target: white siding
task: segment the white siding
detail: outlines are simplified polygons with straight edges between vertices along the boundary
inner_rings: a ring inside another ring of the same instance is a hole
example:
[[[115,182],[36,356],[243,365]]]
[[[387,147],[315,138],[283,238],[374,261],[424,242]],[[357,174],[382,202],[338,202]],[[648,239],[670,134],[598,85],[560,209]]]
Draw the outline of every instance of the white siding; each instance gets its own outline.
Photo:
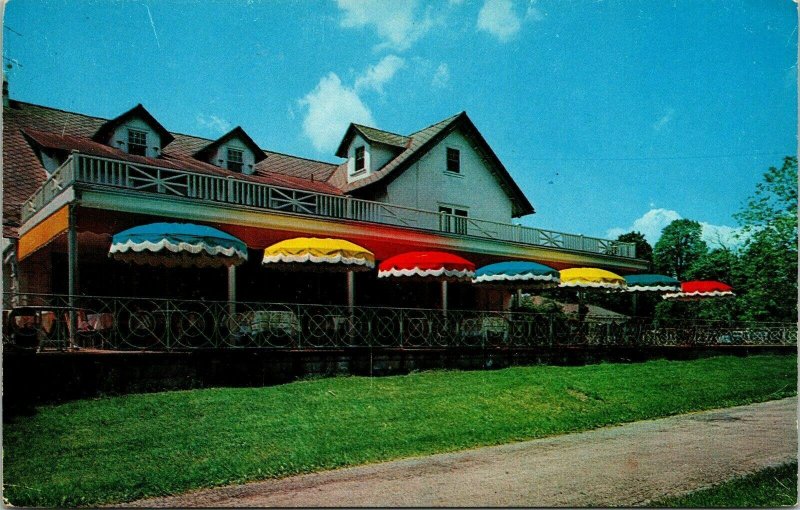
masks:
[[[369,168],[371,172],[377,171],[396,156],[397,152],[389,149],[385,146],[379,145],[373,145],[369,148],[370,154],[370,163]]]
[[[129,128],[147,132],[147,157],[158,157],[160,153],[161,142],[160,135],[153,130],[146,122],[139,118],[132,118],[123,124],[117,127],[112,136],[109,143],[111,146],[127,152],[128,132]]]
[[[453,132],[387,186],[387,195],[378,199],[388,203],[437,212],[441,205],[467,210],[469,217],[509,224],[512,219],[512,203],[497,181],[491,171],[472,147],[469,141],[459,132]],[[448,147],[460,150],[460,173],[456,174],[446,171],[446,151]]]
[[[216,152],[211,156],[210,163],[223,168],[227,168],[227,149],[230,148],[243,151],[243,173],[248,174],[253,174],[255,162],[255,157],[251,150],[247,148],[244,142],[238,138],[233,138],[218,147]]]

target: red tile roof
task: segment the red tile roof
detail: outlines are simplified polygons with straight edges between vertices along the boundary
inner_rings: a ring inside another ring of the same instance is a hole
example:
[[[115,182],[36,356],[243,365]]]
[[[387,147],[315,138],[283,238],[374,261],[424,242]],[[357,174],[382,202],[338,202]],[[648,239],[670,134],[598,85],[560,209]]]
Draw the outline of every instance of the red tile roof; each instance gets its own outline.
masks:
[[[165,147],[160,158],[147,158],[130,154],[95,141],[91,138],[109,121],[100,118],[12,100],[3,110],[3,237],[16,237],[22,204],[31,197],[48,176],[33,147],[37,146],[59,151],[77,150],[83,153],[173,169],[180,169],[231,177],[231,172],[196,159],[193,155],[214,141],[208,139],[175,133],[174,140]],[[335,164],[301,158],[264,150],[266,157],[256,165],[252,175],[232,174],[235,178],[267,184],[324,193],[341,195],[342,191],[326,181],[337,168]]]

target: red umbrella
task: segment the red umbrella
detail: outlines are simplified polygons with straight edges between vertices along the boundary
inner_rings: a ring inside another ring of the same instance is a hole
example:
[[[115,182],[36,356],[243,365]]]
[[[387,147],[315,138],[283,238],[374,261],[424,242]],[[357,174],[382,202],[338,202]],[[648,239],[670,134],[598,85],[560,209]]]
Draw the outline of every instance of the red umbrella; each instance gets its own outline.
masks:
[[[702,281],[696,280],[681,283],[681,292],[665,294],[662,298],[670,300],[693,301],[714,298],[734,297],[735,295],[731,286],[721,282],[712,280]]]
[[[447,307],[447,281],[470,281],[474,275],[475,266],[472,262],[451,253],[434,251],[426,252],[409,252],[390,257],[379,264],[378,278],[395,277],[418,278],[442,282],[442,308],[446,313]]]

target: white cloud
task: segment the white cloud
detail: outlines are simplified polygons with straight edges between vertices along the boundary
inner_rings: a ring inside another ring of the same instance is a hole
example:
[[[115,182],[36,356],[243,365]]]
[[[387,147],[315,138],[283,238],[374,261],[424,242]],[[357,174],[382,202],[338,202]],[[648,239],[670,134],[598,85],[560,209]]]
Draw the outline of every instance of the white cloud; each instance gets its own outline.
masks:
[[[607,237],[615,238],[619,235],[632,231],[637,231],[642,233],[650,244],[654,244],[660,238],[662,230],[673,221],[681,218],[680,214],[673,210],[669,210],[661,208],[652,209],[639,218],[635,220],[630,228],[614,228],[607,231]]]
[[[358,28],[371,27],[383,41],[378,48],[392,48],[398,51],[403,51],[411,47],[414,43],[425,35],[435,24],[429,10],[418,14],[419,0],[337,0],[337,4],[343,15],[339,25],[345,28]]]
[[[610,238],[615,238],[621,234],[633,231],[641,232],[653,247],[660,237],[663,229],[673,221],[683,217],[676,211],[660,208],[650,210],[634,221],[632,225],[626,228],[616,227],[608,230],[605,235]],[[741,240],[735,238],[740,231],[738,228],[725,225],[715,225],[705,222],[699,222],[702,228],[702,237],[711,249],[723,247],[733,248],[741,244]]]
[[[736,239],[740,232],[739,228],[723,225],[715,225],[704,222],[700,222],[702,229],[702,237],[711,249],[718,248],[733,248],[743,244],[743,239]]]
[[[543,20],[545,15],[535,5],[537,0],[529,0],[529,4],[525,14],[526,20],[540,21]]]
[[[224,119],[215,115],[210,115],[198,114],[196,117],[196,121],[199,126],[214,133],[224,134],[231,130],[232,126],[231,123]]]
[[[306,108],[306,116],[303,122],[303,132],[309,138],[316,149],[322,152],[331,152],[335,150],[350,122],[374,125],[374,121],[370,110],[363,102],[355,90],[342,84],[341,80],[335,73],[331,72],[320,80],[316,88],[299,101],[301,107]]]
[[[517,34],[522,26],[522,22],[519,16],[515,11],[513,4],[511,0],[486,0],[479,13],[477,23],[478,29],[489,33],[497,38],[500,42],[507,42]]]
[[[668,108],[664,114],[655,122],[654,122],[652,126],[654,130],[659,131],[664,127],[671,122],[674,116],[675,112],[674,108]]]
[[[383,93],[383,86],[393,78],[397,71],[401,69],[405,64],[405,60],[395,55],[387,55],[376,64],[370,67],[355,80],[354,87],[357,91],[368,90],[373,90],[380,93]]]
[[[518,13],[513,0],[486,0],[478,13],[477,28],[494,36],[501,42],[509,42],[521,29],[525,21],[542,21],[545,15],[535,5],[535,0],[530,0],[523,16]]]
[[[445,63],[441,63],[436,70],[433,77],[431,82],[431,86],[435,88],[442,88],[446,87],[449,82],[450,76],[449,66]]]

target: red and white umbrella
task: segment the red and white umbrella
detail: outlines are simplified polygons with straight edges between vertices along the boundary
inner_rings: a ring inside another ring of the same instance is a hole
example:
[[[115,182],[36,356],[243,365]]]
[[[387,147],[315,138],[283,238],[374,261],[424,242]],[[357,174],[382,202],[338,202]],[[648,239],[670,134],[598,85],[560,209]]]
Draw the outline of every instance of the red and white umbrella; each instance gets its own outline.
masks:
[[[442,308],[446,313],[447,307],[447,281],[471,281],[475,273],[475,264],[461,257],[447,252],[431,251],[417,251],[404,253],[388,258],[379,264],[378,273],[378,278],[400,277],[436,281],[440,281],[442,285]]]
[[[735,297],[735,294],[731,286],[719,281],[711,280],[696,280],[681,283],[681,291],[676,293],[668,293],[662,297],[667,300],[690,301],[695,301],[707,299]]]

